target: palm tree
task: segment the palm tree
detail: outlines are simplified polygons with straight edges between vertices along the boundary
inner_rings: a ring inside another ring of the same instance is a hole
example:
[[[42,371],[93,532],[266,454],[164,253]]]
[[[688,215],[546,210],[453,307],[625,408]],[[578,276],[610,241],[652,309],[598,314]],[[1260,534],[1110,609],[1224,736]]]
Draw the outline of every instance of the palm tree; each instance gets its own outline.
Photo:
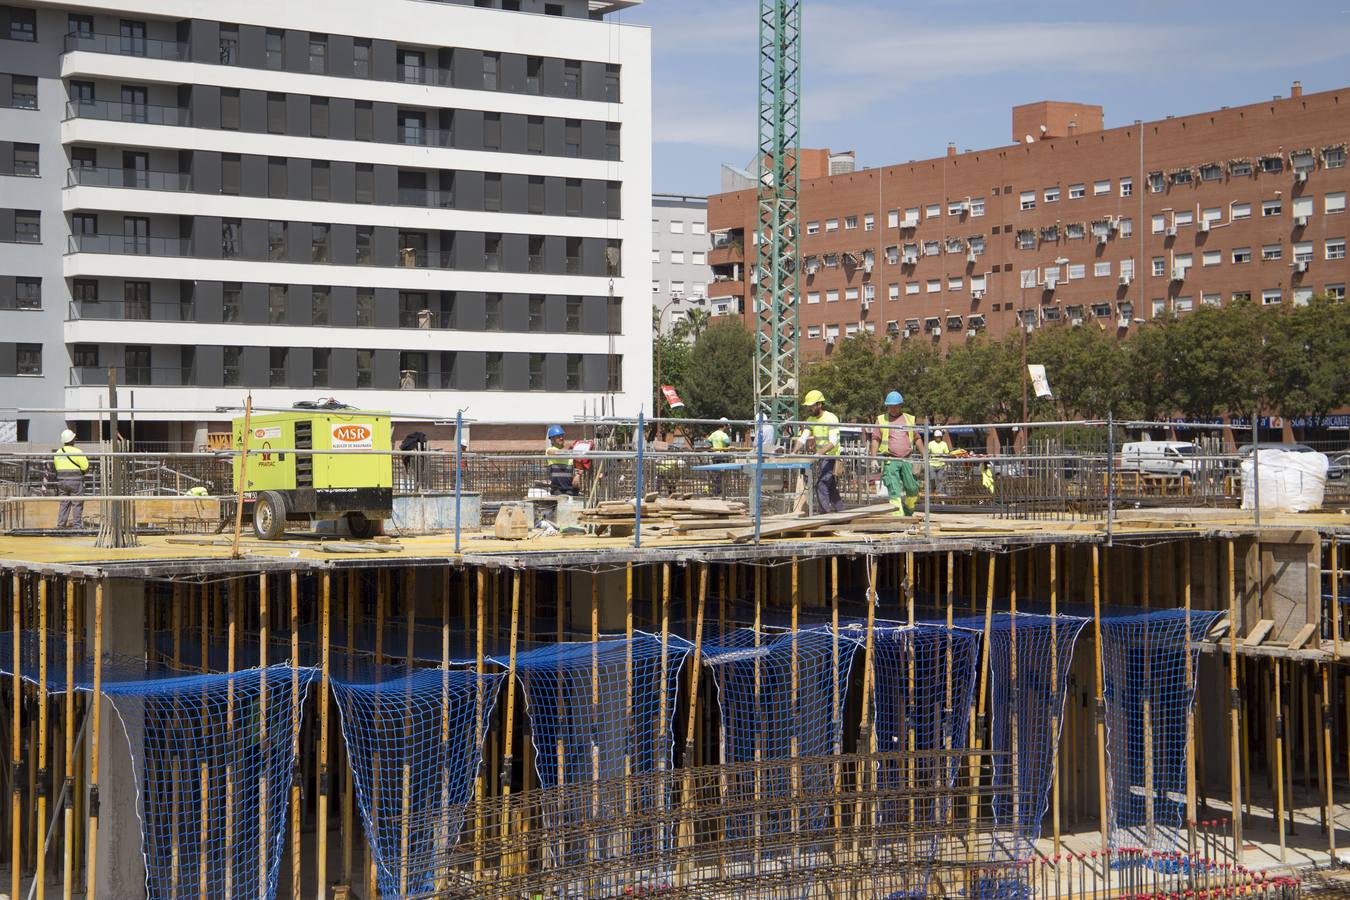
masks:
[[[710,311],[705,308],[695,308],[689,310],[683,319],[674,326],[672,333],[678,339],[691,343],[695,343],[709,325],[711,317]]]

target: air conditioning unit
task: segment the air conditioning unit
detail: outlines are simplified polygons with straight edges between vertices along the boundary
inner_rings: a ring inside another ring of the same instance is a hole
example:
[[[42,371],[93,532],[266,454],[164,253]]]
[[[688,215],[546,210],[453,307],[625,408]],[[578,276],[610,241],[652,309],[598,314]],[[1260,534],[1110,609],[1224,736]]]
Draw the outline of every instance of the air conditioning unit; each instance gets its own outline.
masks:
[[[1132,281],[1132,276],[1128,274],[1121,274],[1118,279],[1119,284],[1122,286],[1129,286]]]
[[[941,327],[935,327],[931,329],[931,336],[935,338],[940,337],[942,333]]]
[[[1083,319],[1080,317],[1074,317],[1069,320],[1072,327],[1081,327],[1083,324]]]
[[[1119,232],[1122,227],[1120,218],[1116,218],[1111,220],[1109,226],[1111,231],[1115,232]]]
[[[1294,176],[1294,181],[1297,183],[1302,183],[1307,181],[1308,177],[1308,173],[1305,171],[1295,171]]]
[[[824,338],[824,342],[827,347],[833,347],[836,343],[836,338],[828,336]]]
[[[977,330],[974,328],[970,328],[966,330],[967,337],[975,337],[977,334]]]
[[[985,294],[985,290],[981,289],[972,289],[971,295],[973,300],[980,300],[984,298]]]
[[[913,265],[917,264],[918,257],[917,254],[905,254],[902,258],[902,265]]]
[[[1306,216],[1296,216],[1294,219],[1294,227],[1301,228],[1308,226],[1309,218]]]
[[[899,227],[902,229],[915,229],[919,220],[906,217],[900,223]]]
[[[1197,232],[1208,232],[1210,229],[1210,221],[1206,219],[1203,219],[1197,223]]]
[[[1105,232],[1097,235],[1097,244],[1105,246],[1108,242],[1108,236]]]
[[[1123,315],[1118,318],[1118,328],[1125,329],[1129,327],[1131,321],[1131,317],[1127,315]]]
[[[815,274],[819,268],[819,262],[815,259],[808,261],[805,270],[808,275]]]
[[[1172,225],[1167,227],[1165,233],[1166,237],[1173,238],[1177,236],[1178,231],[1176,225]]]
[[[1293,268],[1295,273],[1305,273],[1308,271],[1309,265],[1307,261],[1300,261],[1302,260],[1293,262]]]
[[[873,271],[874,263],[872,257],[865,257],[862,266],[864,272],[869,273]]]
[[[968,214],[971,210],[971,201],[967,199],[961,202],[961,210],[962,214]]]
[[[1181,281],[1185,280],[1187,268],[1183,266],[1178,265],[1173,267],[1172,272],[1172,280],[1177,281]]]
[[[975,263],[977,260],[977,253],[972,249],[967,252],[966,259],[968,263]]]
[[[861,309],[865,311],[869,310],[872,303],[871,299],[863,298],[861,301]]]
[[[1046,276],[1044,283],[1044,288],[1047,292],[1056,290],[1058,279],[1058,276]]]

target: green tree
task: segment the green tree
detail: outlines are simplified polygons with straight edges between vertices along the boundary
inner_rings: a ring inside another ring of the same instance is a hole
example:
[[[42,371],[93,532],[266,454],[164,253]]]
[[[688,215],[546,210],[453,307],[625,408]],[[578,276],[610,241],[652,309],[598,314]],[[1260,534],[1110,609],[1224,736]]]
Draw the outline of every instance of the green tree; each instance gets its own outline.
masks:
[[[1057,419],[1084,418],[1104,418],[1109,409],[1119,415],[1127,414],[1128,378],[1123,364],[1124,344],[1103,329],[1092,327],[1040,329],[1036,332],[1028,347],[1028,363],[1045,365],[1053,396],[1052,400],[1034,401],[1036,413],[1051,410]]]
[[[1266,367],[1265,338],[1269,316],[1266,308],[1247,302],[1239,302],[1223,308],[1207,306],[1167,324],[1173,346],[1170,354],[1175,366],[1175,397],[1180,410],[1189,417],[1206,418],[1222,415],[1249,417],[1259,412],[1270,394],[1270,381]]]
[[[660,417],[678,417],[681,411],[669,409],[660,391],[661,384],[674,385],[678,391],[688,373],[693,353],[693,345],[672,333],[661,334],[656,318],[658,314],[653,310],[653,384],[649,411]]]
[[[1271,408],[1288,418],[1305,418],[1318,426],[1326,415],[1350,402],[1350,305],[1319,296],[1306,305],[1280,311],[1269,317],[1265,348],[1266,366],[1269,373],[1269,400]]]
[[[754,365],[754,337],[738,317],[717,318],[706,327],[692,346],[687,370],[677,386],[692,418],[713,419],[725,416],[731,419],[751,419],[754,415],[753,369]]]
[[[865,332],[845,339],[829,356],[807,365],[801,375],[801,396],[813,389],[820,390],[825,396],[828,408],[844,421],[856,422],[874,418],[886,391],[886,378],[883,371],[884,345],[874,334]]]
[[[1176,359],[1176,337],[1165,321],[1154,320],[1144,324],[1123,344],[1120,361],[1129,408],[1137,415],[1147,420],[1156,421],[1171,415],[1179,409],[1178,390],[1179,370]]]

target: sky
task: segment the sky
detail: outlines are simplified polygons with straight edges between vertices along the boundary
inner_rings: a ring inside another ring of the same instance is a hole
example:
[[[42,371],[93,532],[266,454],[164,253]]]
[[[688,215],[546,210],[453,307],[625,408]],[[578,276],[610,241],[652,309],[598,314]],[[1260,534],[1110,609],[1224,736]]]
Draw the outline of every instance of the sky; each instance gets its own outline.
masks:
[[[1292,80],[1301,79],[1306,93],[1350,85],[1350,0],[1273,3],[1268,0],[1018,0],[803,0],[802,146],[856,151],[860,168],[942,155],[949,141],[964,151],[1011,144],[1011,106],[1047,99],[1103,104],[1107,127],[1255,102],[1289,93]],[[744,165],[755,156],[758,0],[645,0],[642,6],[621,13],[613,20],[651,27],[653,47],[653,191],[705,195],[720,190],[720,164]]]

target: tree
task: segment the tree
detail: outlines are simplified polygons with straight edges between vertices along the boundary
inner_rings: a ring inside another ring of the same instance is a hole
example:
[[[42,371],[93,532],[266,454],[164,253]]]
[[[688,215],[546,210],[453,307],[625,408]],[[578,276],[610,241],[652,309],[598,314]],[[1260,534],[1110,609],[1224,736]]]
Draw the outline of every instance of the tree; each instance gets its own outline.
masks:
[[[887,390],[883,364],[883,346],[873,333],[865,332],[847,338],[839,344],[831,355],[808,365],[801,376],[802,395],[813,389],[820,390],[825,396],[828,408],[844,421],[855,422],[866,421],[875,417]]]
[[[1269,373],[1269,399],[1271,407],[1287,418],[1304,418],[1317,427],[1331,411],[1350,403],[1350,306],[1319,295],[1306,305],[1283,310],[1270,317],[1265,348],[1266,368]]]
[[[659,389],[663,383],[674,386],[679,390],[689,369],[693,353],[693,345],[673,334],[661,334],[656,320],[658,313],[653,310],[653,373],[654,379],[649,410],[657,417],[673,417],[679,414],[679,410],[670,411]]]
[[[1034,402],[1034,409],[1052,408],[1056,418],[1063,420],[1074,418],[1092,419],[1103,418],[1109,410],[1119,415],[1126,414],[1128,391],[1127,374],[1122,364],[1124,355],[1123,343],[1098,327],[1044,329],[1037,331],[1028,348],[1028,363],[1045,365],[1054,400]]]
[[[1249,302],[1238,302],[1224,308],[1206,306],[1167,325],[1172,343],[1172,358],[1176,367],[1175,396],[1180,410],[1189,417],[1210,418],[1225,414],[1249,418],[1258,413],[1270,394],[1270,384],[1265,365],[1265,337],[1268,315],[1265,308]]]
[[[678,385],[691,417],[702,419],[716,419],[723,416],[733,419],[747,420],[754,417],[754,337],[738,317],[724,317],[715,320],[705,328],[692,346],[687,370]]]
[[[707,328],[712,318],[709,310],[705,308],[693,308],[688,311],[685,316],[675,323],[671,329],[672,334],[679,339],[691,343],[697,340]]]
[[[1179,408],[1178,391],[1179,370],[1175,358],[1175,335],[1165,322],[1155,320],[1144,324],[1123,344],[1120,363],[1126,386],[1129,407],[1138,415],[1149,421],[1156,421],[1171,415]]]

